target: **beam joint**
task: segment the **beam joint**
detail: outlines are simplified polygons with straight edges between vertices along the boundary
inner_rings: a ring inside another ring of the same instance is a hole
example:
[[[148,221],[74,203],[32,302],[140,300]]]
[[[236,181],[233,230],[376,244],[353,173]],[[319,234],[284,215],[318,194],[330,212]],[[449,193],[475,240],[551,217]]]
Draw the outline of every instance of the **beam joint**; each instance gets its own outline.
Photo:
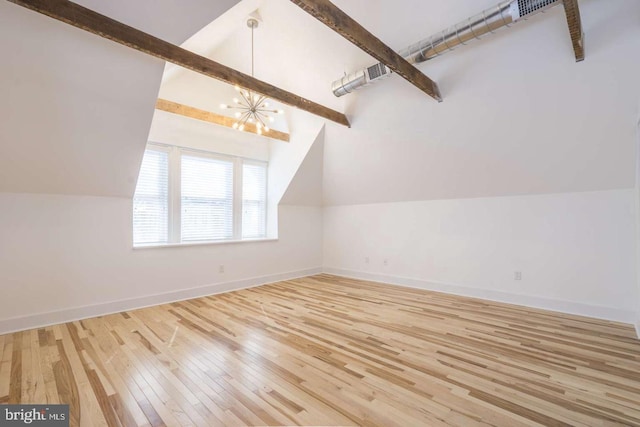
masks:
[[[400,55],[367,30],[361,25],[328,0],[290,0],[295,4],[320,21],[401,76],[415,86],[439,102],[443,101],[437,84],[411,64]]]

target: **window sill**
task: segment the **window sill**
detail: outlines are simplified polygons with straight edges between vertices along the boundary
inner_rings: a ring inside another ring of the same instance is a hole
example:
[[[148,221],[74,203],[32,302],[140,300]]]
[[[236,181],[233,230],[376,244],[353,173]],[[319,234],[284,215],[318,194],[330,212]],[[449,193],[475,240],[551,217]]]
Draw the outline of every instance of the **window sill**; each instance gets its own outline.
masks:
[[[244,243],[271,242],[278,241],[278,238],[260,238],[256,239],[229,240],[207,241],[190,242],[174,243],[145,244],[132,246],[134,250],[144,249],[167,248],[198,246],[221,245]]]

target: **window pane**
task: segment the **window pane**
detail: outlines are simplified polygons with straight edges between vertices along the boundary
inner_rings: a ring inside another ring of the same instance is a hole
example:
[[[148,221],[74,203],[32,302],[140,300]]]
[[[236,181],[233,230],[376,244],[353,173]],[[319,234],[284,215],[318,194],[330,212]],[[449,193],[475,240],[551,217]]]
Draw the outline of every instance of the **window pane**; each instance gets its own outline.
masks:
[[[266,164],[251,164],[245,163],[243,166],[243,196],[242,211],[242,238],[260,238],[266,236],[266,191],[267,169]]]
[[[154,150],[146,150],[144,156],[138,179],[133,202],[133,238],[134,244],[160,243],[166,243],[168,239],[168,153]]]
[[[182,241],[215,240],[233,238],[233,162],[227,161],[186,155],[182,155],[181,170],[181,206],[182,218],[181,231]]]

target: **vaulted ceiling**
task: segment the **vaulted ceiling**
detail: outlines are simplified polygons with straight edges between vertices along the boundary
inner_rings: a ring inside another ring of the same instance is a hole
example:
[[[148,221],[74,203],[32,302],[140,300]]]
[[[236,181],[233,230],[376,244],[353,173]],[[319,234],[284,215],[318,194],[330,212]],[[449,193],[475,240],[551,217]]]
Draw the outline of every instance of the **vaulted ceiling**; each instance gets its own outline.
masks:
[[[0,191],[15,192],[78,194],[101,196],[132,196],[151,120],[164,66],[163,62],[2,0],[0,4],[0,49],[3,53],[0,89],[2,96],[0,103]],[[175,2],[171,1],[110,1],[86,0],[78,3],[178,44],[216,18],[234,4],[236,0]]]
[[[511,195],[628,188],[634,185],[635,143],[640,95],[640,4],[633,0],[580,0],[586,43],[586,61],[576,64],[563,11],[560,7],[417,66],[439,84],[445,102],[439,104],[396,75],[343,98],[335,98],[330,89],[331,81],[376,61],[287,0],[251,0],[219,2],[193,1],[100,2],[96,0],[81,4],[172,42],[181,43],[204,26],[205,30],[185,42],[190,49],[245,73],[251,71],[245,15],[258,8],[263,23],[256,33],[256,74],[258,78],[339,111],[345,111],[352,123],[351,129],[328,123],[324,134],[323,189],[325,204],[337,204]],[[7,53],[0,90],[5,96],[0,105],[4,123],[0,130],[0,191],[131,196],[161,80],[162,62],[5,2],[0,2],[0,48]],[[337,5],[396,51],[498,3],[494,0],[402,0],[334,0]],[[172,100],[217,112],[218,103],[229,102],[217,82],[170,67],[160,93],[178,98]]]

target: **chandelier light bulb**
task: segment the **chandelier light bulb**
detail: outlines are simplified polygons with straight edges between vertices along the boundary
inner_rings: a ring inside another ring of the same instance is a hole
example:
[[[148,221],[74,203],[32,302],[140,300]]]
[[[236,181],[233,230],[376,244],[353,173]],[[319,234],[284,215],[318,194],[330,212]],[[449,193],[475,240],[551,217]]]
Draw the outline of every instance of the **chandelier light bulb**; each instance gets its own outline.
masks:
[[[238,129],[239,125],[239,123],[237,122],[235,122],[232,127],[234,128],[232,129]]]
[[[244,131],[245,127],[245,125],[243,124],[241,125],[240,125],[238,129],[241,131]]]
[[[282,114],[285,112],[281,109],[278,109],[277,112],[277,114]]]
[[[235,104],[239,104],[240,102],[238,98],[236,96],[235,98],[234,96],[233,101]]]
[[[267,102],[265,102],[264,105],[265,108],[269,107],[269,103]]]
[[[220,108],[222,109],[226,109],[230,107],[226,104],[220,104]]]
[[[257,130],[257,134],[260,135],[262,135],[262,131],[261,128],[258,128]]]
[[[273,116],[268,116],[268,118],[269,122],[273,123],[275,119],[274,118]]]
[[[236,118],[240,118],[242,114],[240,113],[242,112],[237,112],[234,114]]]
[[[262,124],[259,122],[257,122],[256,125],[258,129],[261,129],[262,128]]]
[[[241,90],[241,88],[237,85],[234,86],[234,87],[236,91],[240,92]]]
[[[265,132],[269,132],[270,130],[270,128],[269,127],[265,125],[264,128]]]
[[[249,117],[248,120],[249,123],[253,123],[254,120],[253,117]]]

